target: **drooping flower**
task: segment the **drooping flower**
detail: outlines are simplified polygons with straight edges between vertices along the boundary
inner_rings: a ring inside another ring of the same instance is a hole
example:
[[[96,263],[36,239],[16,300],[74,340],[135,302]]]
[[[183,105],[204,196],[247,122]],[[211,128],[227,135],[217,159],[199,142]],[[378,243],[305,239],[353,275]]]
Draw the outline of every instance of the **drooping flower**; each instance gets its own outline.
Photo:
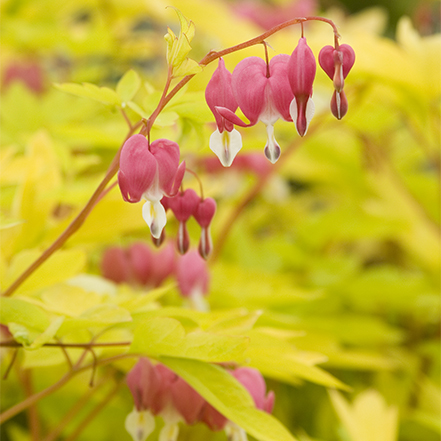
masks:
[[[229,167],[242,146],[242,141],[240,133],[236,130],[231,122],[223,117],[216,109],[217,106],[226,108],[234,113],[238,106],[237,102],[232,90],[231,81],[231,73],[227,70],[223,59],[219,58],[218,66],[208,84],[205,91],[206,101],[216,120],[217,128],[215,132],[211,135],[209,143],[210,148],[218,157],[224,167]]]
[[[210,278],[206,262],[197,251],[193,250],[178,259],[176,270],[176,277],[179,290],[182,296],[188,298],[191,302],[195,309],[206,311],[208,308],[204,298],[208,291],[209,278]]]
[[[290,114],[296,126],[297,131],[301,137],[306,134],[309,124],[314,114],[315,108],[314,104],[312,100],[313,86],[316,70],[316,62],[312,51],[307,44],[305,37],[301,37],[297,46],[290,57],[288,64],[288,78],[294,98],[290,105]]]
[[[287,71],[289,55],[281,54],[272,58],[269,65],[259,57],[249,57],[241,61],[234,70],[232,76],[232,88],[240,108],[251,123],[246,124],[230,110],[217,107],[219,113],[234,124],[244,127],[252,126],[261,120],[266,126],[268,139],[264,150],[267,158],[274,164],[280,156],[280,148],[274,137],[274,124],[280,117],[288,122],[292,120],[289,111],[289,107],[293,97],[287,76]]]
[[[135,405],[134,410],[126,417],[126,428],[135,441],[144,441],[154,429],[155,425],[153,415],[160,415],[165,423],[159,435],[159,441],[176,441],[179,431],[178,422],[183,420],[188,424],[193,424],[199,420],[200,413],[205,401],[195,390],[168,368],[161,364],[153,366],[148,358],[141,358],[127,376],[127,383],[132,393]]]
[[[331,110],[333,114],[337,119],[341,119],[347,112],[348,107],[348,103],[343,89],[344,85],[344,81],[352,67],[355,61],[355,53],[351,46],[343,44],[335,48],[329,45],[322,48],[319,54],[319,64],[325,72],[333,81],[335,91],[334,92],[331,101]]]
[[[196,220],[201,227],[201,235],[198,249],[201,256],[205,259],[207,259],[211,253],[212,249],[212,243],[210,231],[210,225],[215,213],[216,209],[216,203],[214,199],[210,198],[206,198],[202,200],[201,199],[195,210],[193,215]]]
[[[180,150],[175,142],[164,139],[155,140],[149,147],[147,139],[140,133],[129,138],[123,146],[120,158],[120,169],[118,173],[118,182],[124,200],[131,203],[139,202],[142,198],[146,200],[142,210],[143,217],[150,228],[153,237],[159,240],[163,228],[166,223],[166,217],[165,210],[160,201],[164,195],[171,196],[175,195],[181,183],[185,170],[185,161],[179,165]]]
[[[163,203],[165,202],[168,208],[170,208],[179,222],[179,226],[177,240],[178,250],[181,254],[185,254],[189,247],[189,235],[185,224],[195,211],[200,201],[200,198],[193,189],[187,189],[183,192],[179,192],[174,198],[164,198]]]

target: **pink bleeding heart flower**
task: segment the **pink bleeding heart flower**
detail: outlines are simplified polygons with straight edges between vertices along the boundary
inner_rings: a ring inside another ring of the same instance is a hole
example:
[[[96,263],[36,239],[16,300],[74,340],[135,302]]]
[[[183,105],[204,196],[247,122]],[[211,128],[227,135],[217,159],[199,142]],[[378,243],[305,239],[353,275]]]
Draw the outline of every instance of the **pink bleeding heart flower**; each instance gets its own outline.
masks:
[[[162,203],[166,202],[166,206],[171,209],[179,223],[179,226],[177,240],[178,250],[181,254],[185,254],[188,250],[189,246],[189,235],[185,224],[195,211],[200,201],[200,198],[193,189],[188,189],[183,192],[177,193],[179,194],[172,198],[164,198]]]
[[[193,250],[178,259],[176,270],[176,277],[179,290],[182,296],[190,299],[191,302],[195,309],[205,311],[209,309],[204,299],[208,292],[210,275],[209,274],[207,264],[197,251]]]
[[[122,147],[120,159],[120,169],[118,173],[118,183],[124,200],[131,203],[139,202],[142,198],[146,200],[142,210],[143,217],[150,228],[153,237],[159,239],[166,222],[165,210],[160,201],[164,195],[173,196],[178,190],[185,172],[185,161],[179,165],[180,150],[176,143],[165,139],[156,140],[149,146],[147,139],[141,133],[130,137]]]
[[[196,220],[201,227],[201,235],[198,249],[201,256],[205,259],[207,259],[211,253],[212,249],[212,243],[210,231],[210,225],[215,213],[216,209],[216,203],[214,199],[210,198],[206,198],[200,201],[193,215]]]
[[[234,113],[238,106],[237,102],[232,90],[231,79],[231,73],[227,70],[223,59],[219,58],[218,66],[208,84],[205,91],[206,101],[216,120],[217,128],[215,132],[211,135],[209,143],[210,148],[218,157],[224,167],[229,167],[242,146],[242,141],[240,133],[236,130],[231,122],[223,117],[216,109],[217,105],[228,109]]]
[[[250,57],[243,60],[237,65],[232,74],[232,87],[240,108],[251,123],[246,124],[230,110],[217,107],[219,113],[234,124],[244,127],[253,126],[260,120],[266,125],[268,140],[264,150],[267,158],[274,164],[280,156],[280,148],[274,137],[274,123],[280,118],[288,121],[292,121],[289,111],[289,107],[293,96],[287,77],[289,55],[281,54],[272,58],[269,65],[259,57]]]
[[[312,51],[307,44],[306,38],[301,37],[297,46],[293,52],[288,63],[288,78],[294,97],[290,105],[290,114],[296,126],[297,131],[301,137],[306,134],[309,124],[314,114],[315,108],[314,104],[312,100],[313,86],[316,70],[316,62]]]
[[[335,90],[331,102],[331,110],[333,114],[337,119],[341,119],[347,112],[348,107],[348,103],[343,89],[344,85],[344,81],[355,62],[355,53],[351,46],[344,44],[336,48],[328,45],[321,49],[319,56],[319,64],[328,76],[332,79]]]

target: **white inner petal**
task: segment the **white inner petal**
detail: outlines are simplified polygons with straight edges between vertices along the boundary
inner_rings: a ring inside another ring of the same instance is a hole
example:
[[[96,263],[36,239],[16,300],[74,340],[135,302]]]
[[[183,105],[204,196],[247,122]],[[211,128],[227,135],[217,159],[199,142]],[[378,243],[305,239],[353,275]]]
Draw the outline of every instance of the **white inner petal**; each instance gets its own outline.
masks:
[[[280,147],[275,139],[274,132],[274,126],[270,124],[269,123],[266,127],[267,131],[267,143],[264,150],[265,154],[265,155],[269,160],[270,162],[274,164],[279,159],[281,151]]]
[[[230,421],[226,424],[226,425],[224,430],[228,438],[228,441],[248,441],[247,435],[244,429],[243,429],[236,424]]]
[[[158,200],[152,201],[147,200],[142,208],[142,215],[147,224],[149,225],[152,236],[156,239],[159,239],[161,235],[163,229],[166,224],[167,219],[165,210],[162,204]]]
[[[164,426],[161,430],[159,436],[158,441],[176,441],[178,437],[179,433],[179,428],[177,423],[168,423],[166,422]]]
[[[132,412],[127,415],[125,422],[125,427],[127,431],[132,437],[134,441],[145,441],[147,438],[153,431],[155,427],[155,420],[152,414],[148,411],[144,411],[138,412],[135,407]]]
[[[242,141],[240,133],[234,128],[231,132],[224,130],[221,134],[217,128],[210,137],[209,144],[210,149],[215,153],[224,167],[228,167],[232,164],[235,157],[242,147]]]

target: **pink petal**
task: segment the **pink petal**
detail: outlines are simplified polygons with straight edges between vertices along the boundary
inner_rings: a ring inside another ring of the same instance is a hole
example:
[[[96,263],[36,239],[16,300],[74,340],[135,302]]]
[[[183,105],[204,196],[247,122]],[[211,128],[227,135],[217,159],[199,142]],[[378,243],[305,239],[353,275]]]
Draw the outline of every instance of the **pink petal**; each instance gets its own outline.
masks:
[[[224,118],[232,123],[232,124],[237,125],[241,127],[249,127],[255,124],[256,123],[252,123],[248,124],[242,121],[235,113],[228,109],[224,107],[218,106],[216,106],[216,109],[219,114]]]
[[[173,185],[178,168],[180,155],[180,150],[178,144],[172,141],[165,139],[159,139],[151,143],[150,150],[157,162],[158,166],[158,182],[160,191],[165,194],[170,194],[173,187]]]
[[[206,198],[203,200],[201,200],[197,208],[194,213],[194,217],[198,223],[202,228],[207,228],[210,224],[215,213],[216,209],[216,203],[214,199],[210,198]]]
[[[270,62],[270,78],[268,79],[271,89],[272,95],[272,99],[277,110],[285,121],[292,121],[289,111],[289,107],[291,102],[294,97],[289,82],[287,72],[288,64],[290,57],[285,54],[281,54],[272,58]]]
[[[151,276],[154,256],[153,253],[149,247],[142,243],[135,243],[129,248],[128,253],[129,259],[134,276],[139,283],[145,285],[149,284]]]
[[[142,357],[128,374],[126,379],[128,386],[131,391],[136,407],[138,411],[150,409],[160,388],[160,378],[154,367],[147,358]]]
[[[333,95],[331,99],[331,110],[334,116],[339,120],[343,118],[347,112],[348,108],[348,102],[344,91],[343,90],[340,92],[334,91]]]
[[[334,52],[337,52],[333,46],[327,45],[320,50],[319,57],[319,63],[322,68],[329,77],[329,78],[333,79],[334,75],[335,65],[335,56]],[[345,44],[339,45],[339,50],[342,56],[343,77],[346,78],[349,72],[354,64],[355,60],[355,53],[351,46]]]
[[[198,421],[203,406],[205,402],[204,398],[189,385],[182,378],[178,378],[176,382],[173,385],[171,391],[173,403],[176,409],[182,416],[187,424],[193,424]]]
[[[288,77],[291,88],[294,95],[297,99],[310,97],[312,94],[312,88],[316,70],[316,63],[312,51],[306,43],[306,40],[303,36],[299,41],[298,45],[292,54],[288,63]]]
[[[168,199],[167,203],[169,208],[172,210],[176,218],[180,222],[185,222],[192,216],[198,205],[201,199],[200,198],[193,189],[187,189],[183,192],[179,192],[177,196]]]
[[[256,369],[248,367],[241,367],[230,372],[248,391],[253,398],[254,401],[257,408],[263,410],[265,401],[266,386],[265,381],[259,371]]]
[[[208,425],[211,430],[216,431],[222,430],[225,426],[228,420],[226,417],[225,417],[211,405],[207,401],[203,407],[201,411],[200,417],[201,421]]]
[[[116,247],[113,247],[106,249],[103,255],[101,263],[101,272],[104,277],[117,283],[127,282],[130,280],[131,272],[129,260],[126,253],[122,248]]]
[[[168,277],[173,274],[175,270],[176,260],[176,252],[174,247],[172,243],[168,243],[157,253],[156,253],[153,261],[153,265],[151,281],[151,285],[156,287],[161,285],[164,280]]]
[[[143,135],[137,134],[129,138],[122,147],[120,158],[120,169],[118,175],[118,182],[124,200],[128,202],[139,202],[145,192],[153,183],[156,173],[156,161],[149,150],[147,140]]]
[[[219,58],[218,66],[208,84],[205,91],[205,97],[208,105],[215,117],[219,132],[222,133],[225,128],[228,132],[233,129],[233,125],[229,121],[224,119],[216,110],[216,106],[224,107],[230,110],[234,113],[238,106],[237,102],[232,90],[231,81],[231,74],[225,67],[224,59]]]
[[[260,115],[264,109],[266,99],[265,96],[265,89],[268,82],[267,73],[267,66],[264,60],[258,57],[249,57],[242,60],[235,68],[232,75],[232,87],[239,106],[252,125],[256,124]]]

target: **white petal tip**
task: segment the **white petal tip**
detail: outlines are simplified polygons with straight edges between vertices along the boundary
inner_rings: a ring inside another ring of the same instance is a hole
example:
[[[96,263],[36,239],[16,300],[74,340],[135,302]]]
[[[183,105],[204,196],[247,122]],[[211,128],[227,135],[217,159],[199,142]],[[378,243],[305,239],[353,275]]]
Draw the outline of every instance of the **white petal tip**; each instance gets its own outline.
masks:
[[[234,128],[231,132],[224,130],[221,134],[218,129],[210,136],[209,146],[211,150],[215,153],[224,167],[230,167],[233,162],[235,157],[242,147],[242,141],[240,133]]]
[[[158,201],[146,201],[142,209],[142,214],[144,219],[150,228],[151,234],[155,239],[159,240],[161,236],[162,231],[166,224],[167,219],[165,210],[162,204]]]

